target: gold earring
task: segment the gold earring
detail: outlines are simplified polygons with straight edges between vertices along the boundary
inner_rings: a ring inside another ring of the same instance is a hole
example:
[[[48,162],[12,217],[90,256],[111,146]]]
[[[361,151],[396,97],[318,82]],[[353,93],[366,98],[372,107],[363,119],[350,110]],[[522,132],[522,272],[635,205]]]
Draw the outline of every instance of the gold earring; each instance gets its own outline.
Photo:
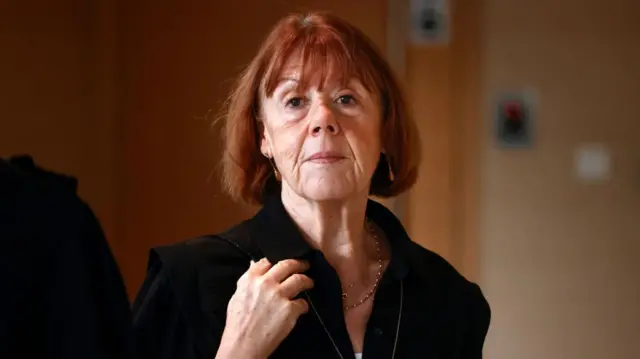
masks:
[[[392,183],[395,179],[394,173],[388,156],[385,154],[387,165],[388,163],[389,179]]]
[[[281,181],[281,176],[275,164],[274,160],[270,157],[268,157],[273,169],[274,173],[274,175],[277,181]]]

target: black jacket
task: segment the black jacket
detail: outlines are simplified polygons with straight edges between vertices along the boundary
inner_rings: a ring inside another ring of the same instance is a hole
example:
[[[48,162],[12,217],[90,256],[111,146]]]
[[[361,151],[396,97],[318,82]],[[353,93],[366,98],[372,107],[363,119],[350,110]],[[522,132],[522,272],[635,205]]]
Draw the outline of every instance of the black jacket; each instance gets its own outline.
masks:
[[[77,181],[73,178],[41,169],[27,156],[0,161],[0,358],[128,359],[132,357],[131,322],[130,307],[122,278],[98,221],[89,207],[76,194]]]
[[[147,278],[134,303],[134,333],[140,359],[177,359],[214,358],[224,328],[227,304],[235,289],[236,281],[248,267],[249,257],[260,258],[265,256],[273,263],[286,258],[304,258],[310,261],[311,267],[308,273],[316,285],[308,294],[335,343],[334,347],[318,318],[311,311],[300,318],[292,332],[277,349],[271,358],[338,358],[336,346],[344,358],[354,357],[343,317],[340,283],[337,276],[320,252],[313,250],[304,240],[278,197],[272,197],[256,216],[218,235],[203,237],[151,250]],[[411,241],[395,216],[380,204],[370,200],[366,215],[383,229],[390,242],[391,259],[375,295],[373,308],[365,336],[364,358],[391,358],[395,347],[395,358],[477,359],[482,357],[482,350],[490,319],[490,308],[477,285],[468,281],[441,257]]]

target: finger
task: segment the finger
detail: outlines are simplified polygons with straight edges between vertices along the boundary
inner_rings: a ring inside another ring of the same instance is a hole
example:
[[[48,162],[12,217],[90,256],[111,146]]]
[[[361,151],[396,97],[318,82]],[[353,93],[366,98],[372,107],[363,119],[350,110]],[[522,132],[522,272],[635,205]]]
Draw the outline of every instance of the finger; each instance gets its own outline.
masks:
[[[293,298],[303,291],[308,290],[312,288],[314,284],[312,279],[307,276],[303,274],[298,273],[294,273],[282,282],[279,287],[280,293],[285,297],[289,299]]]
[[[290,303],[293,313],[297,316],[299,316],[308,312],[309,311],[309,307],[308,303],[305,299],[299,298],[301,299],[292,300]]]
[[[270,269],[266,275],[271,280],[275,281],[276,283],[280,283],[290,276],[295,273],[300,273],[308,270],[309,266],[308,261],[303,261],[291,259],[287,259],[277,263]]]
[[[268,272],[272,266],[270,262],[265,258],[263,258],[258,261],[251,264],[248,270],[248,273],[253,274],[251,275],[261,276]]]

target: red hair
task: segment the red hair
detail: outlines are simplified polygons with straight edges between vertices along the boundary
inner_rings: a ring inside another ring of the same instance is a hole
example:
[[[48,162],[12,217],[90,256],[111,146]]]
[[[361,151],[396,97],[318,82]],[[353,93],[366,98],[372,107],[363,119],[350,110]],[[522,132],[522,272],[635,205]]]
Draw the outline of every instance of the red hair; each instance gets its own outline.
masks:
[[[288,62],[294,55],[301,60],[301,76],[299,85],[304,89],[312,83],[321,89],[328,77],[342,81],[345,86],[352,77],[358,79],[366,89],[380,98],[382,117],[381,141],[384,151],[372,178],[370,193],[375,196],[388,197],[395,196],[409,189],[416,182],[419,159],[419,140],[415,125],[411,118],[400,87],[390,67],[379,51],[367,36],[351,24],[331,14],[314,13],[309,15],[289,15],[278,22],[262,44],[257,54],[239,78],[227,102],[224,115],[224,154],[222,159],[223,185],[232,198],[250,204],[262,204],[265,196],[279,192],[281,184],[275,179],[270,161],[260,152],[260,95],[271,96]]]

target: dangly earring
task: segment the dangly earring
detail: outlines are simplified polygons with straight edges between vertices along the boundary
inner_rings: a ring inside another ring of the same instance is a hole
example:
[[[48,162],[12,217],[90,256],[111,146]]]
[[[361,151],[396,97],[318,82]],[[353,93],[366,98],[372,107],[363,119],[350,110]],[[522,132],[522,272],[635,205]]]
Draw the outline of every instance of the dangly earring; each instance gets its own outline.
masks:
[[[268,157],[269,160],[272,166],[274,173],[274,175],[277,181],[281,181],[281,176],[278,170],[272,157]]]
[[[384,156],[388,166],[389,175],[389,179],[392,183],[395,179],[395,176],[390,162],[389,155],[388,157],[384,151],[383,152]]]
[[[281,177],[280,173],[277,168],[274,160],[271,156],[269,152],[265,153],[263,152],[262,154],[268,159],[271,165],[274,172],[274,176],[277,181],[281,181]]]

